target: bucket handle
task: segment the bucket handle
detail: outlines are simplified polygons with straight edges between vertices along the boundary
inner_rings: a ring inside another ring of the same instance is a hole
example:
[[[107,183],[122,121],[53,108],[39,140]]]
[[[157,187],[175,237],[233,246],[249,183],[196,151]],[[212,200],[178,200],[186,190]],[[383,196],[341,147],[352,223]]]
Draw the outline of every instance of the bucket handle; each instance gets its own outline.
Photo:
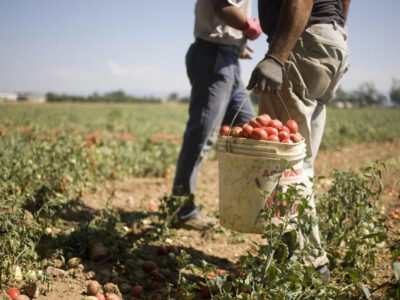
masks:
[[[244,104],[249,98],[250,97],[245,97],[242,101],[229,127],[228,135],[226,141],[226,147],[225,147],[227,152],[231,152],[231,149],[229,145],[229,138],[231,133],[231,129],[236,119]],[[284,107],[290,121],[291,117],[289,111],[286,105],[278,92],[273,93],[276,95],[277,95],[278,99],[280,100]]]
[[[229,145],[229,138],[231,134],[231,129],[238,115],[246,101],[247,100],[250,98],[246,97],[242,100],[242,101],[236,113],[233,118],[229,127],[228,136],[227,135],[226,146],[226,150],[227,152],[231,152],[231,148],[227,145]]]

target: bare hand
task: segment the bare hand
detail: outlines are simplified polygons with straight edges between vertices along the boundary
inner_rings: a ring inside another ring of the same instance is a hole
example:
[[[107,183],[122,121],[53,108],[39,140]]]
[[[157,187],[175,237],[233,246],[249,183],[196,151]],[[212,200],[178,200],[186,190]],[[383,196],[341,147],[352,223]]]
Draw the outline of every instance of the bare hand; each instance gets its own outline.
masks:
[[[242,59],[253,59],[253,58],[250,54],[249,52],[253,53],[254,51],[250,46],[246,45],[246,50],[245,50],[240,54],[239,58]],[[247,50],[250,52],[245,51]]]

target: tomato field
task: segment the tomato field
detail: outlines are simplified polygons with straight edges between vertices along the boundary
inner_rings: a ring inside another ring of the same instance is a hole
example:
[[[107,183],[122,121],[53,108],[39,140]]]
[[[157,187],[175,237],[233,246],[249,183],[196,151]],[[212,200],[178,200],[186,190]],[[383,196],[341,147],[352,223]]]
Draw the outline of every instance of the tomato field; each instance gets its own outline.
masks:
[[[373,298],[400,299],[400,185],[400,109],[329,109],[324,138],[316,164],[316,197],[319,220],[307,220],[306,216],[299,216],[301,222],[319,222],[324,248],[328,254],[331,270],[331,284],[324,284],[316,271],[303,265],[302,259],[305,249],[289,249],[283,241],[283,229],[273,227],[263,236],[231,232],[218,225],[218,170],[215,152],[211,151],[202,167],[196,196],[207,214],[217,220],[208,232],[194,232],[169,226],[180,200],[169,196],[189,106],[182,104],[133,104],[129,105],[87,104],[69,104],[19,105],[0,104],[0,297],[11,299],[6,295],[9,288],[16,288],[23,294],[40,299],[83,299],[101,293],[112,299],[114,293],[122,299],[345,299]],[[294,188],[285,196],[296,202],[300,197]]]

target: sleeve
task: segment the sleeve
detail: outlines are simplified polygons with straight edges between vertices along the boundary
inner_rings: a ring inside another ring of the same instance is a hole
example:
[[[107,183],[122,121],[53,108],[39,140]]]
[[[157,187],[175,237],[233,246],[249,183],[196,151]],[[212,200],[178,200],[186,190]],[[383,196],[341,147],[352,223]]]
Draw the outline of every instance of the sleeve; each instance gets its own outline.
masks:
[[[228,3],[234,6],[239,7],[239,4],[240,0],[226,0]],[[247,0],[241,0],[244,1],[249,1]]]

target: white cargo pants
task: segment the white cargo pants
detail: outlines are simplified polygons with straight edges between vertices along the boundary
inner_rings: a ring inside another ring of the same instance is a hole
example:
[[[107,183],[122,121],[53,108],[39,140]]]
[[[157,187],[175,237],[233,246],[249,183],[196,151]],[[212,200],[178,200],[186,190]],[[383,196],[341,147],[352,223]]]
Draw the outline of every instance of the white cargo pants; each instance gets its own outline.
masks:
[[[310,204],[315,215],[315,206],[311,183],[308,178],[314,176],[313,164],[319,149],[324,130],[326,115],[326,104],[331,100],[339,85],[341,79],[348,67],[348,59],[349,53],[346,41],[347,37],[346,29],[334,24],[317,24],[307,27],[293,49],[288,60],[285,65],[283,83],[279,93],[289,112],[291,118],[297,121],[300,133],[305,137],[307,148],[307,155],[304,161],[304,182],[307,186],[306,193],[311,196]],[[260,96],[259,105],[259,114],[268,113],[272,118],[276,118],[286,122],[289,117],[280,99],[274,94]],[[315,248],[306,259],[306,263],[315,267],[323,266],[329,262],[325,254],[321,249],[318,225],[315,226],[309,239]],[[299,246],[304,248],[304,238],[300,228],[299,237]]]

